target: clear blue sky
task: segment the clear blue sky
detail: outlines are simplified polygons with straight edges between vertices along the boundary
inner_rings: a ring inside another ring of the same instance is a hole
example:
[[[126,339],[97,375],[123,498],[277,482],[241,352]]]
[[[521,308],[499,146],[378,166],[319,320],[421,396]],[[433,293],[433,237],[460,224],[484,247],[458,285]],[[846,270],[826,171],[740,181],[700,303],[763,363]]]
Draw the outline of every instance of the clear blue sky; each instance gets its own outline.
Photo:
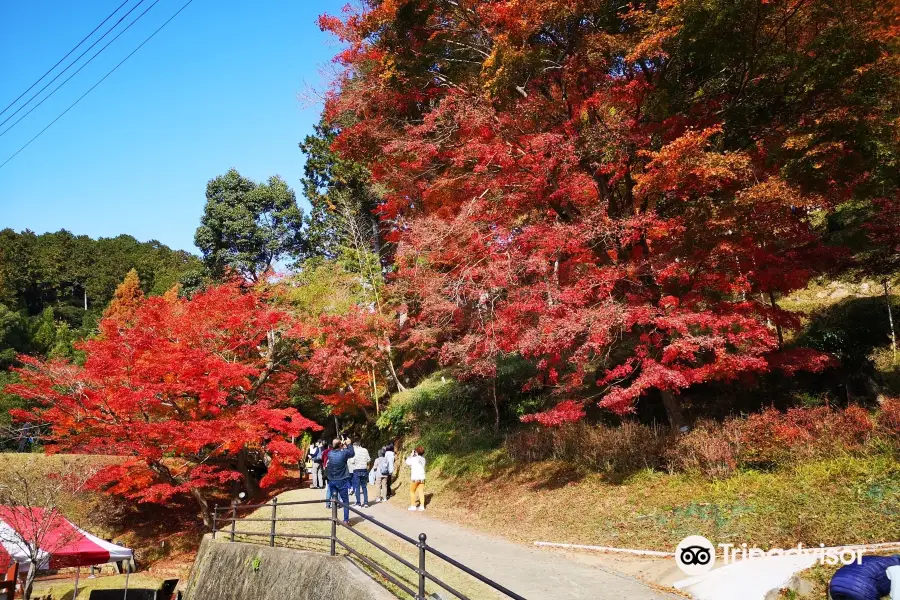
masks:
[[[232,167],[255,181],[279,174],[298,192],[304,157],[297,146],[318,119],[320,106],[307,106],[297,98],[307,84],[322,86],[322,72],[338,49],[334,40],[316,27],[316,17],[325,11],[337,15],[343,2],[328,0],[196,0],[93,92],[0,171],[0,228],[30,229],[39,233],[63,229],[96,237],[128,233],[141,240],[156,239],[172,247],[196,252],[192,239],[203,208],[206,181]],[[123,0],[30,0],[0,2],[0,110],[7,105],[108,15]],[[142,19],[39,108],[0,139],[0,164],[76,99],[178,9],[186,0],[161,0]],[[146,0],[120,27],[142,12],[153,0]],[[106,29],[137,0],[133,0],[96,35]],[[85,61],[114,35],[115,31],[81,60]],[[73,72],[74,68],[52,85],[45,94]]]

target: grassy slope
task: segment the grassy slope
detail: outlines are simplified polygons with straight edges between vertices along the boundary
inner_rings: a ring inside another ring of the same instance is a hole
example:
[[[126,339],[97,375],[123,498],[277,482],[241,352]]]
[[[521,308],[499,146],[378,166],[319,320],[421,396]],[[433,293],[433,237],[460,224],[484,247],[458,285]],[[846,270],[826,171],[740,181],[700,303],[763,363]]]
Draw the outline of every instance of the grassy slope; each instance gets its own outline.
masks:
[[[900,465],[887,453],[863,458],[839,457],[772,472],[744,471],[719,482],[694,476],[644,471],[619,483],[606,482],[601,475],[572,473],[565,465],[546,463],[499,470],[489,477],[449,477],[438,471],[432,472],[429,491],[434,494],[431,508],[440,515],[528,543],[538,540],[663,550],[670,550],[685,536],[699,533],[716,542],[742,542],[763,547],[786,547],[801,542],[808,545],[892,541],[900,539]]]

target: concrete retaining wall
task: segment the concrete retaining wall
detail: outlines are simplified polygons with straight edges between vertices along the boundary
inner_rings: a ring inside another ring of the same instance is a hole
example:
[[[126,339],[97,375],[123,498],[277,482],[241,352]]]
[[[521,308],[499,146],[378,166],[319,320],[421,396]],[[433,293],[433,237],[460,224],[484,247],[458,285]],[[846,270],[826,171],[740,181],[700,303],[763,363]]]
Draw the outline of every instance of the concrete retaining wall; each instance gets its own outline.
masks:
[[[219,540],[206,536],[202,542],[186,588],[186,600],[397,600],[392,595],[343,557],[331,557],[326,554]]]

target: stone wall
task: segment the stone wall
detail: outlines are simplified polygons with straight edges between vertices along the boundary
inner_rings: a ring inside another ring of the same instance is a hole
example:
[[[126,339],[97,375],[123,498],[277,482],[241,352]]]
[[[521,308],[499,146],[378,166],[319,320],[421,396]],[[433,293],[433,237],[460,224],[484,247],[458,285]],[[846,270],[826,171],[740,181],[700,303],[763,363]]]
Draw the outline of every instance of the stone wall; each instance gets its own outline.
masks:
[[[241,543],[231,543],[221,539],[213,540],[208,534],[202,541],[185,590],[186,600],[395,600],[394,596],[372,580],[355,565],[343,557],[332,557],[327,554]]]

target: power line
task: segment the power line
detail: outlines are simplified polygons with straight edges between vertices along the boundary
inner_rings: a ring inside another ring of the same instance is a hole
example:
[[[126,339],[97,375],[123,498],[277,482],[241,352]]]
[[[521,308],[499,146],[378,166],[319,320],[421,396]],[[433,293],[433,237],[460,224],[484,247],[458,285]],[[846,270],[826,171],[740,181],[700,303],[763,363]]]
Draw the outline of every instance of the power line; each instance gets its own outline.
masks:
[[[4,113],[33,88],[59,65],[89,38],[130,0],[125,0],[98,25],[53,66],[42,75],[5,108],[0,112],[0,116]]]
[[[83,57],[88,52],[101,41],[110,33],[129,15],[145,0],[138,0],[140,1],[126,13],[111,27],[101,36],[96,40],[75,59],[71,62],[59,73],[43,87],[39,91],[34,94],[23,104],[5,119],[0,124],[1,127],[45,90]]]
[[[105,80],[141,48],[166,26],[186,8],[194,1],[188,0],[184,5],[149,36],[136,48],[114,67],[96,83],[37,134],[5,161],[0,166],[2,168],[32,143],[76,105],[85,97]]]
[[[119,37],[127,31],[159,2],[159,0],[155,0],[152,4],[122,30],[96,53],[83,64],[73,73],[39,102],[30,109],[11,125],[0,133],[0,138],[4,135],[40,106],[56,92],[88,65],[110,45],[116,41]],[[137,5],[134,6],[133,10],[146,0],[140,0]],[[0,123],[1,126],[10,119],[8,119]],[[20,110],[28,104],[27,103],[18,109]],[[10,118],[16,114],[14,113],[9,117]],[[125,16],[131,12],[130,10]]]

